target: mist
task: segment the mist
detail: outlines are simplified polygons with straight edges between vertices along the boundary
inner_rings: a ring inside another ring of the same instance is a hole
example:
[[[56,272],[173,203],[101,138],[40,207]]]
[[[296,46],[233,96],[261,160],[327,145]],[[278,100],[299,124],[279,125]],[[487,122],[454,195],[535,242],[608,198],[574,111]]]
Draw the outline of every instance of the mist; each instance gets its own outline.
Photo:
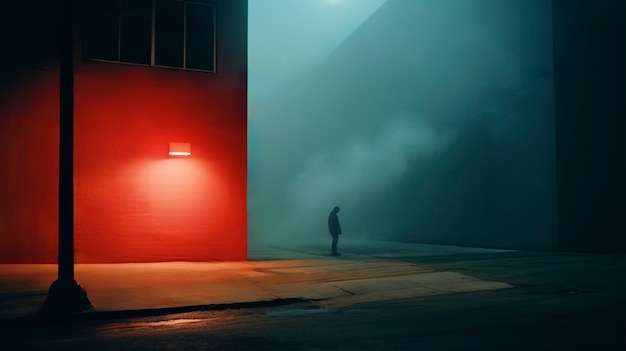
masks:
[[[554,115],[550,0],[389,0],[369,7],[370,14],[361,15],[360,22],[352,17],[352,32],[336,35],[343,40],[331,43],[314,59],[299,64],[291,62],[284,75],[276,74],[281,83],[268,82],[271,89],[264,88],[262,66],[250,63],[249,98],[249,157],[248,212],[250,245],[260,242],[289,247],[313,243],[330,244],[326,219],[333,206],[342,207],[339,216],[346,238],[363,238],[490,247],[549,248],[555,245]],[[293,42],[282,50],[273,50],[263,55],[275,56],[275,72],[281,72],[282,62],[293,61]],[[283,33],[305,46],[316,40],[317,30]],[[264,24],[262,14],[256,17],[252,0],[249,14],[251,23]],[[251,62],[262,47],[250,37]],[[309,6],[331,3],[321,0],[302,0],[293,3]],[[358,6],[362,2],[344,0],[343,6]],[[312,19],[312,23],[322,23],[323,17]],[[272,15],[264,25],[272,26]],[[263,39],[280,42],[277,37]]]

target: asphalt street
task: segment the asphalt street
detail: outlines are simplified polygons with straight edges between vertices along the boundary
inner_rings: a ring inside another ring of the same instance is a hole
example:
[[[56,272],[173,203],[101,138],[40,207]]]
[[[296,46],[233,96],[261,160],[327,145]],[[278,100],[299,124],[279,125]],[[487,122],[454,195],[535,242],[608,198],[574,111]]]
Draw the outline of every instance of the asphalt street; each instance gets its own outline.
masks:
[[[40,323],[27,319],[2,326],[3,350],[319,350],[620,350],[626,346],[626,267],[624,256],[541,252],[502,252],[498,253],[455,254],[394,258],[406,262],[418,262],[435,270],[459,272],[482,279],[510,283],[514,288],[395,299],[351,304],[343,307],[324,306],[323,301],[309,301],[279,306],[211,310],[137,318],[99,319],[80,319],[51,323]]]

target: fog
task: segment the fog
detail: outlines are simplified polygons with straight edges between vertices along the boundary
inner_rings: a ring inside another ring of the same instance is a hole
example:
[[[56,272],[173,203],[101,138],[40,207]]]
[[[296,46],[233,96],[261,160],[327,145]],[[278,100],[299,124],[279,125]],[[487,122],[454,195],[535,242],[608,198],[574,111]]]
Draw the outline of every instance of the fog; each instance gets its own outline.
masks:
[[[421,0],[353,1],[304,0],[294,1],[250,0],[249,73],[249,166],[248,213],[250,246],[260,242],[289,247],[313,243],[330,244],[326,219],[333,206],[339,206],[344,238],[388,239],[430,243],[515,248],[549,248],[555,245],[554,122],[550,0]],[[333,21],[345,20],[350,25],[331,24],[324,30],[329,11],[344,12]],[[312,27],[279,25],[283,16],[296,23],[312,23]],[[316,55],[298,55],[299,47],[316,47]],[[257,10],[262,5],[280,5],[270,12]],[[326,6],[325,11],[310,11],[315,6]],[[297,12],[298,6],[309,10]],[[327,35],[332,28],[337,34]]]

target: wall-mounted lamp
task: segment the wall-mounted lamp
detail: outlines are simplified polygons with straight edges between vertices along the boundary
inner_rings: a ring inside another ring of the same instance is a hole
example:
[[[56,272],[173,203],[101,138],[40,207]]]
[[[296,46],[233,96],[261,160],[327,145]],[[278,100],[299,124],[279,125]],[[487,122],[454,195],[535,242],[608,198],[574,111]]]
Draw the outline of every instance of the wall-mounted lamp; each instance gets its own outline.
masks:
[[[169,147],[169,155],[176,156],[187,156],[191,155],[190,147],[190,143],[178,142],[170,142]]]

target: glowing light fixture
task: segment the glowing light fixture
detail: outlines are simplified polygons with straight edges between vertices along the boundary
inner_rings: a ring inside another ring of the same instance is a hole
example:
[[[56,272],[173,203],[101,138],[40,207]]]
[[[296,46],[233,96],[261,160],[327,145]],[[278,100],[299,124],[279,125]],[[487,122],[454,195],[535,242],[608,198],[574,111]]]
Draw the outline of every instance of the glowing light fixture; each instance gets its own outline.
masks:
[[[191,155],[190,147],[190,143],[178,142],[170,142],[169,149],[169,155],[176,156],[187,156]]]

